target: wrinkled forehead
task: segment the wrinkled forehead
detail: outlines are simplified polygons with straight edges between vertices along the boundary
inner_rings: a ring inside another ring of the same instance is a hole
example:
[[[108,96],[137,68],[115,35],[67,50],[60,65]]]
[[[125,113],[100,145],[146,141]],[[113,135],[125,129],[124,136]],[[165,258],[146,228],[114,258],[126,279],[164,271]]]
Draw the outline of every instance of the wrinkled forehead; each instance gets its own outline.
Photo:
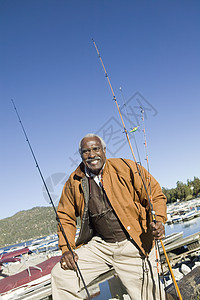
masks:
[[[84,138],[81,142],[81,149],[90,148],[95,146],[99,146],[102,147],[102,145],[100,139],[97,137],[86,137],[88,138]]]

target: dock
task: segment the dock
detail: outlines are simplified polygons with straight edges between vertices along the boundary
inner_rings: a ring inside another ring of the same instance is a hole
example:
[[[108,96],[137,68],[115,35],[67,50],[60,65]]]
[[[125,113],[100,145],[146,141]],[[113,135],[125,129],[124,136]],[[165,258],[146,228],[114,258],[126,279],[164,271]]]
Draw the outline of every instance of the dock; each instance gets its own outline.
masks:
[[[178,263],[184,262],[185,260],[190,259],[196,257],[200,255],[200,232],[196,233],[184,238],[180,236],[172,242],[170,243],[165,245],[165,241],[164,239],[163,242],[165,246],[165,249],[167,253],[171,266],[173,267]],[[160,244],[160,250],[159,248],[161,262],[164,268],[164,270],[167,270],[167,263],[166,265],[164,254]]]

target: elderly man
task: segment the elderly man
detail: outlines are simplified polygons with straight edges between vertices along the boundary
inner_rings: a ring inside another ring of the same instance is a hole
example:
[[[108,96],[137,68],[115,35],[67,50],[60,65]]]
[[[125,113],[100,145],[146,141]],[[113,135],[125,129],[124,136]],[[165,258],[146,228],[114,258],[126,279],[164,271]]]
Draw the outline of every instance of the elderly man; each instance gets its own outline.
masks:
[[[154,246],[154,239],[162,239],[165,233],[163,224],[166,220],[166,199],[157,181],[142,167],[138,166],[141,171],[139,175],[135,162],[127,159],[106,159],[106,147],[103,139],[94,134],[88,134],[81,140],[79,150],[82,160],[81,164],[70,176],[64,187],[57,211],[71,246],[74,250],[74,259],[68,248],[61,232],[59,230],[59,246],[63,253],[60,261],[52,271],[52,294],[54,300],[71,299],[83,299],[80,293],[82,286],[77,274],[75,261],[76,260],[87,284],[100,275],[113,267],[126,288],[132,300],[158,300],[160,296]],[[140,175],[147,181],[150,180],[151,190],[153,207],[156,215],[156,225],[152,221],[146,193]],[[76,219],[79,215],[81,219],[81,227],[79,236],[75,245]]]

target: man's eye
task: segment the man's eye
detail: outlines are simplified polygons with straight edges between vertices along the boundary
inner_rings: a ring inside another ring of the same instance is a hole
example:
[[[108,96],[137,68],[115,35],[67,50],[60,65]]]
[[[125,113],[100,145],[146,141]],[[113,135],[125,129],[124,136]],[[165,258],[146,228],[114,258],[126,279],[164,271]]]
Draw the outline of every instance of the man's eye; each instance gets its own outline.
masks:
[[[85,154],[89,153],[89,150],[82,150],[82,153]]]
[[[99,152],[100,148],[101,147],[95,147],[91,149],[84,149],[82,150],[82,154],[88,154],[92,151],[97,152]]]

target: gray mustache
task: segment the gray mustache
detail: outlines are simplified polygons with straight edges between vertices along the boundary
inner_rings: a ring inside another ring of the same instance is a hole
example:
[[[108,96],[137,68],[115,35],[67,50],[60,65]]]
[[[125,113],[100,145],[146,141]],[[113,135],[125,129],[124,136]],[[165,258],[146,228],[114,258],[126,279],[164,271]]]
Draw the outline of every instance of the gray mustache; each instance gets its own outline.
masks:
[[[100,160],[100,158],[99,157],[95,157],[95,158],[85,160],[87,161],[85,162],[90,162],[96,160]]]

